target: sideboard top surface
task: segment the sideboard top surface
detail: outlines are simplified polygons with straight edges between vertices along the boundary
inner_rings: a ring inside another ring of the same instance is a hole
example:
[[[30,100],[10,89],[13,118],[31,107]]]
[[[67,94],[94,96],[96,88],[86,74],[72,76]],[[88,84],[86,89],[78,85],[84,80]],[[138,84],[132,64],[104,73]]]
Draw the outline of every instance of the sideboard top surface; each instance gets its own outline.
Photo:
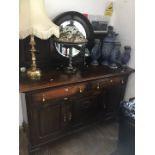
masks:
[[[55,69],[43,70],[43,72],[42,76],[40,80],[29,80],[25,74],[25,73],[20,74],[19,89],[20,93],[26,93],[42,89],[47,88],[51,88],[60,86],[64,86],[70,84],[78,83],[87,81],[94,80],[116,76],[127,76],[131,73],[134,72],[134,69],[129,68],[129,67],[125,69],[117,69],[115,70],[108,67],[103,66],[91,67],[91,66],[87,68],[86,69],[77,71],[76,73],[71,75],[65,74],[62,70],[58,69]]]

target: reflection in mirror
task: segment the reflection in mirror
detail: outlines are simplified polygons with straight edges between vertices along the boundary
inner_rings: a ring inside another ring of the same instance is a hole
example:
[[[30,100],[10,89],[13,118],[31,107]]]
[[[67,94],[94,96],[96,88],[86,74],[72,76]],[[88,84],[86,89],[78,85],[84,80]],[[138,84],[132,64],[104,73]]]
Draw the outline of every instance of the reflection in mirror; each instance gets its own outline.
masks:
[[[86,33],[84,27],[81,25],[83,24],[81,24],[77,21],[73,20],[69,20],[64,22],[60,25],[63,29],[65,26],[72,25],[76,26],[81,33],[82,33],[85,38],[86,38]],[[60,54],[65,57],[69,57],[69,49],[66,50],[66,48],[62,47],[62,44],[56,43],[55,42],[55,46],[59,54]],[[73,57],[79,54],[80,52],[80,51],[74,48],[72,48],[72,55]],[[80,46],[82,45],[77,45]]]

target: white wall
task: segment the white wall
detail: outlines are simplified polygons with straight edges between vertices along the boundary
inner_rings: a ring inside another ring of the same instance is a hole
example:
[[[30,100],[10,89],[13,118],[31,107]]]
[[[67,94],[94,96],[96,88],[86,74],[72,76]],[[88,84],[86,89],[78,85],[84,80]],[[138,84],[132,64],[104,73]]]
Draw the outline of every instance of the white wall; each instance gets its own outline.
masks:
[[[22,108],[21,101],[22,103],[21,98],[21,96],[19,94],[19,126],[21,126],[23,121],[23,117]]]
[[[130,45],[132,49],[131,56],[131,58],[129,64],[130,67],[135,68],[135,0],[115,0],[114,7],[115,12],[114,17],[114,27],[117,33],[118,31],[119,35],[119,38],[121,42],[123,48],[124,45]],[[126,101],[127,100],[131,97],[135,97],[135,74],[132,74],[129,78],[129,79],[125,96]]]
[[[98,15],[99,13],[99,15],[103,15],[105,7],[108,1],[109,0],[45,0],[45,4],[47,12],[49,16],[50,17],[54,17],[59,14],[66,11],[77,11],[82,13],[86,13]]]

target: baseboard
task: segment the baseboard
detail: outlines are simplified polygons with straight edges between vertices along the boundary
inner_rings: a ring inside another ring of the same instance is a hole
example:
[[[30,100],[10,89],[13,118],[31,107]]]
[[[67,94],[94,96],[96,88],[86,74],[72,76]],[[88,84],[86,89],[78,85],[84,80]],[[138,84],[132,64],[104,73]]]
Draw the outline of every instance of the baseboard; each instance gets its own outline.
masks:
[[[28,122],[27,124],[24,120],[22,123],[23,124],[19,126],[19,127],[20,132],[22,129],[25,133],[28,129]]]

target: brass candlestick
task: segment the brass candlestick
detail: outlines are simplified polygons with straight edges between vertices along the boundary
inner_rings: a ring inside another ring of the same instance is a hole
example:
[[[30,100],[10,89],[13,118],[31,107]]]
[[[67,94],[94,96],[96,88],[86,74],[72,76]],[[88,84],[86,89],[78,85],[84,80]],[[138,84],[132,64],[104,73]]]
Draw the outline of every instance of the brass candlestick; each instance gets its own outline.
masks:
[[[40,69],[38,68],[37,67],[36,61],[36,57],[35,53],[36,55],[36,50],[35,46],[36,44],[34,39],[34,35],[31,35],[30,42],[31,48],[30,52],[31,51],[32,58],[32,62],[31,66],[27,71],[27,75],[30,79],[35,80],[41,79],[40,78],[42,74]]]

